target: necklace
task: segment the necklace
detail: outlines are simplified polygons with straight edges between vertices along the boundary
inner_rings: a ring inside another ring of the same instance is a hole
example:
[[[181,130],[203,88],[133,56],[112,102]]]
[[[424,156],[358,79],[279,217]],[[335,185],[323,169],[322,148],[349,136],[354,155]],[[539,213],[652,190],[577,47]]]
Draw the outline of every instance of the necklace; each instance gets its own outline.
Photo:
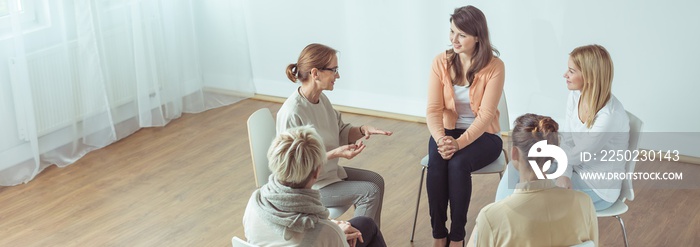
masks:
[[[299,87],[299,94],[301,94],[301,97],[305,99],[306,101],[311,102],[311,99],[310,101],[307,97],[306,99],[306,95],[304,95],[304,90]]]
[[[300,85],[298,92],[299,90],[299,93],[302,97],[308,101],[308,102],[312,103],[314,102],[312,102],[306,97],[304,92],[301,86]]]

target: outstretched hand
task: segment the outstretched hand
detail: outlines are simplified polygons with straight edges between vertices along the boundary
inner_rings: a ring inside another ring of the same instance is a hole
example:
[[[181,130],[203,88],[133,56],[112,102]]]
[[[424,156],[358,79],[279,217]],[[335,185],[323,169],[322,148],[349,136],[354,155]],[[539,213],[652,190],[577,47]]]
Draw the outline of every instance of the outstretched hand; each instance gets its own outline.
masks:
[[[375,127],[368,125],[363,125],[360,130],[362,134],[363,133],[364,133],[364,137],[365,139],[369,139],[371,135],[383,135],[390,136],[394,133],[391,131],[387,131],[375,128]]]

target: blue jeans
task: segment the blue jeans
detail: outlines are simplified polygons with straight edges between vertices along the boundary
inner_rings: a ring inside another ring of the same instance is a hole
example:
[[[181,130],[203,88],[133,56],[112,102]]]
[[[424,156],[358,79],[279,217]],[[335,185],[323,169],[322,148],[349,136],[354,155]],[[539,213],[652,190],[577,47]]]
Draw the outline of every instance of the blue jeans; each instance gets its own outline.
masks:
[[[515,186],[520,181],[519,172],[514,168],[513,164],[508,164],[505,172],[500,182],[497,190],[496,197],[495,201],[499,201],[510,195],[514,192]],[[596,211],[599,211],[608,208],[613,205],[613,202],[606,201],[601,198],[583,181],[578,173],[574,171],[571,178],[572,184],[572,188],[579,191],[583,192],[589,195],[592,200],[595,207]],[[556,164],[553,164],[550,170],[557,170]]]

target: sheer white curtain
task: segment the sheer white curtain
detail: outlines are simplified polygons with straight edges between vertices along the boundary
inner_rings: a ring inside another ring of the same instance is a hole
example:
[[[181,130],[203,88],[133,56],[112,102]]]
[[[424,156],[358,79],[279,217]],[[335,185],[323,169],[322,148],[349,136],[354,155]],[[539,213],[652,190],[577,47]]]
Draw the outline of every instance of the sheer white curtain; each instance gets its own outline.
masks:
[[[35,0],[8,0],[9,13],[0,18],[0,39],[0,58],[8,61],[8,68],[0,68],[2,105],[0,112],[2,123],[0,127],[0,186],[14,185],[31,180],[49,165],[67,166],[94,149],[101,148],[129,135],[144,127],[162,126],[186,113],[194,113],[236,102],[243,97],[207,93],[203,77],[198,51],[197,28],[191,0],[59,0],[55,1]],[[26,21],[28,12],[35,16],[32,20]],[[253,95],[251,92],[240,92],[238,96]],[[249,81],[228,83],[253,83]]]

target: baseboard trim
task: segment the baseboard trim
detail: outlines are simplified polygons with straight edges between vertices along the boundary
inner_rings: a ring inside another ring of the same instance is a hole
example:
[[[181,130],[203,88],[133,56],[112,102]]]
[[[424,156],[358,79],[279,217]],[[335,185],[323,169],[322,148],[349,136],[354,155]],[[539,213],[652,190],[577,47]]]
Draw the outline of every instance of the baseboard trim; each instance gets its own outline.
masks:
[[[253,93],[236,91],[232,90],[208,87],[203,87],[203,92],[219,94],[232,96],[245,98],[249,98],[255,95]]]
[[[696,165],[700,165],[700,157],[689,156],[683,155],[679,155],[679,161],[677,162],[687,163]]]
[[[286,99],[286,98],[275,96],[265,95],[256,93],[251,99],[255,99],[257,100],[273,102],[278,103],[283,103]]]
[[[333,104],[334,108],[341,112],[350,113],[375,117],[387,118],[392,119],[405,121],[409,122],[426,123],[425,117],[421,117],[409,115],[380,111],[353,107]],[[252,98],[253,99],[274,102],[278,103],[282,103],[287,99],[282,97],[274,96],[259,94],[255,94]]]
[[[692,164],[696,165],[700,165],[700,158],[692,156],[682,155],[684,154],[679,154],[678,156],[678,160],[674,162],[676,162]],[[655,152],[659,152],[657,151],[642,148],[638,149],[641,151],[646,151],[643,153]],[[640,160],[646,160],[649,159],[643,156],[642,152],[640,152],[639,157]],[[658,158],[661,159],[657,161],[665,161],[665,159],[663,158]],[[656,156],[654,157],[658,157],[660,156]]]

